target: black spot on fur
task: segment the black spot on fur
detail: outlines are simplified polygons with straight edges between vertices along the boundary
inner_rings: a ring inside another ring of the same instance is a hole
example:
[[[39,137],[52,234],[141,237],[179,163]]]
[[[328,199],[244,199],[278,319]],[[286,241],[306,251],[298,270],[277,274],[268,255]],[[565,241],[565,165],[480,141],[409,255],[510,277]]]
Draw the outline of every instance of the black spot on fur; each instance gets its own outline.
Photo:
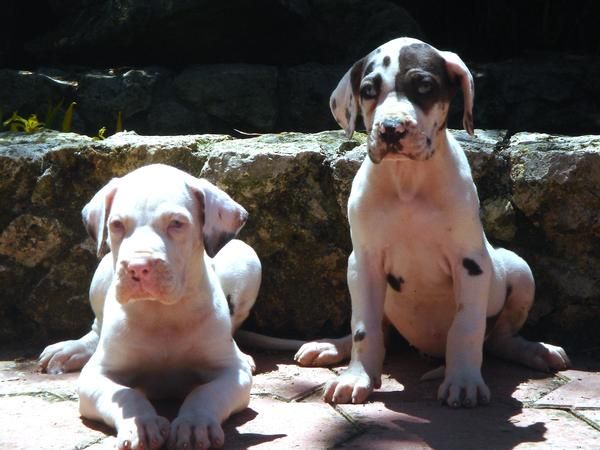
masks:
[[[230,316],[233,316],[235,311],[235,306],[233,303],[231,298],[231,294],[227,294],[226,296],[226,300],[229,308]]]
[[[364,73],[363,78],[370,74],[373,71],[374,67],[374,63],[372,60],[367,66]]]
[[[350,108],[346,108],[345,115],[347,122],[350,123],[351,119],[351,113],[349,109]]]
[[[384,67],[388,67],[389,66],[391,62],[391,58],[389,56],[385,56],[383,60],[383,65]]]
[[[353,341],[355,342],[359,342],[363,340],[366,336],[366,332],[362,329],[357,329],[353,337]]]
[[[480,266],[473,260],[469,258],[464,258],[462,262],[463,266],[467,271],[470,276],[474,276],[481,275],[483,272]]]
[[[431,147],[432,142],[431,138],[427,137],[426,139],[426,143],[428,147]]]
[[[396,277],[392,274],[388,274],[387,277],[387,281],[390,287],[394,290],[401,293],[402,285],[404,283],[404,279],[401,277]]]
[[[331,109],[334,110],[337,108],[337,103],[335,98],[333,98],[331,102]]]

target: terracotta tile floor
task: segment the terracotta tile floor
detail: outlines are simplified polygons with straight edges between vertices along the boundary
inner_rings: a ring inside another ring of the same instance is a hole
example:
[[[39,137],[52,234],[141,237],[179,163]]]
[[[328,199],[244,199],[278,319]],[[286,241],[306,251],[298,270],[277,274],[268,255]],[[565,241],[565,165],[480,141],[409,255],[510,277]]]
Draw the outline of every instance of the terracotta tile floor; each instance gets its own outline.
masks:
[[[541,373],[490,358],[486,359],[483,370],[484,376],[494,396],[489,406],[468,410],[454,410],[440,405],[436,399],[437,381],[418,383],[419,377],[426,371],[436,367],[436,363],[421,357],[409,348],[388,356],[384,369],[383,385],[366,405],[328,405],[321,400],[321,386],[340,369],[304,368],[296,366],[288,353],[254,353],[258,368],[249,408],[228,420],[225,425],[227,449],[430,449],[600,449],[600,359],[575,355],[573,369],[554,375]],[[80,419],[77,408],[76,381],[78,374],[52,376],[36,373],[35,360],[24,358],[13,359],[14,354],[0,358],[0,449],[112,449],[116,443],[110,429],[100,424]],[[157,406],[165,416],[175,413],[177,404],[165,404]]]

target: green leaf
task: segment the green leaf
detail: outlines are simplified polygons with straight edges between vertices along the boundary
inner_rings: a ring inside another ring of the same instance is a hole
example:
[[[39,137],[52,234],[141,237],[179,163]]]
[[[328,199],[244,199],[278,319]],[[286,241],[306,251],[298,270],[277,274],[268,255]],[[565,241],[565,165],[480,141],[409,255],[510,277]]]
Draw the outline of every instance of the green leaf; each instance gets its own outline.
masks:
[[[76,104],[76,102],[72,102],[67,109],[64,116],[61,129],[62,132],[70,132],[71,130],[73,111]]]
[[[61,99],[60,101],[55,104],[57,105],[53,105],[49,102],[48,106],[44,120],[46,127],[51,128],[53,127],[54,122],[56,115],[58,111],[62,106],[64,99]]]
[[[117,114],[116,130],[115,133],[117,133],[123,131],[123,127],[122,114],[120,110]]]

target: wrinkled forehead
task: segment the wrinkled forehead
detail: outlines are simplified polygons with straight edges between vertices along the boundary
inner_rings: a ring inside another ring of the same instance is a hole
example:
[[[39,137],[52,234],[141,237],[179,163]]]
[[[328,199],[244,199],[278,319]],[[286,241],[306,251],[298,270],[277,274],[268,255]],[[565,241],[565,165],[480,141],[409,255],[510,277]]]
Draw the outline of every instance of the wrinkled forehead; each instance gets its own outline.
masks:
[[[443,58],[435,48],[425,43],[419,41],[398,39],[387,43],[377,48],[370,54],[366,58],[362,68],[362,76],[356,77],[353,80],[359,84],[361,79],[371,76],[381,76],[382,81],[396,82],[398,78],[404,77],[408,72],[417,71],[430,74],[436,78],[443,84],[447,79],[447,74],[445,62]]]
[[[192,210],[194,206],[192,194],[185,184],[182,179],[175,179],[167,177],[163,179],[154,177],[126,176],[122,180],[114,198],[112,212],[119,215],[142,217],[148,219],[153,216],[158,216],[169,213],[181,213]]]

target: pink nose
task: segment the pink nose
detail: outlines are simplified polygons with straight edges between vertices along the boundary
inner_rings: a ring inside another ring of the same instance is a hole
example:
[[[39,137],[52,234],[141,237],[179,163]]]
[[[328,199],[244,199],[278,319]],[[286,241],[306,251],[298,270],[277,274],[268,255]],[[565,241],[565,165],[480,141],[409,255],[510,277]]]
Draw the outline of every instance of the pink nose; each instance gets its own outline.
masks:
[[[146,279],[152,275],[153,268],[154,264],[154,260],[147,258],[137,258],[133,259],[126,263],[127,272],[131,278],[135,281],[140,281]]]

